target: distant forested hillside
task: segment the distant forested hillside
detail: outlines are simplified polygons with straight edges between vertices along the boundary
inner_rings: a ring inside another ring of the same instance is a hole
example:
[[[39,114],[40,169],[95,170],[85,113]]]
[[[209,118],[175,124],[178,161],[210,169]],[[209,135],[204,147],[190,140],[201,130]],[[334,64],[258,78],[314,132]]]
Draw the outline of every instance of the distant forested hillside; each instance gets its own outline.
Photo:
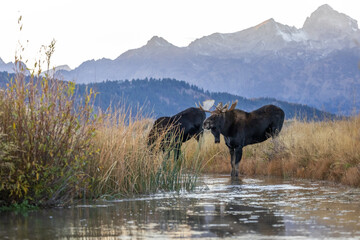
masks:
[[[333,118],[336,116],[305,105],[284,102],[271,98],[262,98],[250,99],[226,93],[216,93],[205,91],[196,86],[184,82],[173,79],[144,79],[138,79],[130,81],[126,80],[112,81],[107,81],[99,83],[83,84],[76,85],[77,98],[81,98],[87,89],[91,88],[95,90],[98,94],[96,98],[95,105],[105,111],[110,105],[112,109],[120,107],[124,107],[131,110],[134,115],[140,110],[143,115],[156,118],[156,117],[173,115],[189,107],[193,107],[198,103],[208,99],[214,99],[217,105],[220,101],[224,103],[238,100],[237,108],[247,111],[251,111],[267,104],[273,104],[282,108],[285,112],[287,119],[296,117],[300,119],[317,120],[321,120],[325,118]],[[12,78],[14,78],[14,74],[9,74],[5,72],[0,72],[0,87],[5,88],[8,81]]]
[[[96,105],[104,109],[108,108],[110,104],[114,107],[124,104],[131,108],[134,113],[141,108],[143,114],[154,117],[174,115],[178,112],[183,110],[207,99],[214,99],[217,103],[221,101],[224,103],[238,100],[237,108],[247,111],[251,111],[267,104],[273,104],[282,108],[285,112],[287,119],[296,117],[303,119],[315,119],[320,120],[324,118],[332,118],[336,116],[330,114],[308,106],[299,104],[295,104],[277,100],[272,98],[265,98],[247,99],[243,97],[225,93],[214,93],[202,90],[198,87],[185,82],[167,78],[161,79],[138,79],[130,81],[107,81],[99,83],[83,84],[78,85],[78,92],[81,96],[87,88],[92,88],[99,93],[96,100]]]

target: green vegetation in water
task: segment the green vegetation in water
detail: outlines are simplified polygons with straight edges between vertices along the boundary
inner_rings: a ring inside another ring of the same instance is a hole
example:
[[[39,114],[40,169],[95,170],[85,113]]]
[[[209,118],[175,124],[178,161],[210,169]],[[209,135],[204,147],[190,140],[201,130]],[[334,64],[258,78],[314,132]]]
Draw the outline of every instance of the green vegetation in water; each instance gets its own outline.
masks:
[[[38,210],[39,208],[38,206],[29,204],[30,203],[26,200],[20,203],[15,203],[11,205],[7,206],[0,206],[0,212],[3,211],[10,211],[21,212],[25,212],[33,210]]]

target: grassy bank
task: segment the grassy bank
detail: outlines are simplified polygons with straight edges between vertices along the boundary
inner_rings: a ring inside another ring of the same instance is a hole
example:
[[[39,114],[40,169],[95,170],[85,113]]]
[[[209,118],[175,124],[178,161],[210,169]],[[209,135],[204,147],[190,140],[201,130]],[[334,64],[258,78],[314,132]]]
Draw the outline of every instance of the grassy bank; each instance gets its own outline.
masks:
[[[242,161],[240,165],[240,172],[245,175],[250,176],[258,175],[273,176],[277,176],[285,178],[304,178],[318,180],[327,180],[352,186],[360,187],[360,115],[346,120],[317,122],[288,121],[278,138],[274,139],[270,139],[265,142],[245,147]],[[205,172],[230,173],[231,170],[229,153],[223,141],[218,145],[213,144],[213,138],[210,134],[206,134],[205,137],[206,146],[203,150],[209,159],[215,153],[217,154],[204,169]]]

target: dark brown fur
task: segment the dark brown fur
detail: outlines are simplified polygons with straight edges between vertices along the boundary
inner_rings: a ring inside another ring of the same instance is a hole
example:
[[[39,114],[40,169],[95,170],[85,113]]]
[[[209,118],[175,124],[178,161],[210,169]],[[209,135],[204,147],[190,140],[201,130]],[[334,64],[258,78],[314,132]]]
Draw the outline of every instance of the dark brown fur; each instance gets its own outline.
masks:
[[[205,112],[197,108],[192,107],[185,110],[171,117],[161,117],[155,121],[153,127],[150,132],[148,138],[148,146],[152,145],[161,134],[166,133],[166,135],[163,141],[168,142],[172,140],[176,143],[175,148],[175,160],[179,157],[181,147],[181,143],[186,141],[195,136],[198,141],[203,131],[202,124],[206,117]],[[165,150],[167,146],[163,142],[162,149]]]

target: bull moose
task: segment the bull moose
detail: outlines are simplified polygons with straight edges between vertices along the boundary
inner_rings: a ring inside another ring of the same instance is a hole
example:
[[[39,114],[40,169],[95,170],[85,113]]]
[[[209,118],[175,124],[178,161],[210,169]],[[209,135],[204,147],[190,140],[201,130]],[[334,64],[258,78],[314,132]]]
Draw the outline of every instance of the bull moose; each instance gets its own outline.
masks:
[[[223,106],[220,102],[214,111],[206,111],[211,113],[211,116],[206,119],[203,124],[203,128],[211,131],[215,139],[215,143],[220,143],[220,134],[224,135],[225,142],[230,151],[232,168],[231,175],[233,177],[237,177],[239,173],[239,169],[238,167],[242,157],[243,147],[248,145],[262,142],[271,137],[276,137],[281,130],[283,125],[285,115],[282,109],[273,105],[267,105],[251,112],[246,112],[241,110],[235,109],[237,102],[235,101],[228,110],[228,104]],[[202,107],[200,104],[200,110]]]
[[[156,141],[158,137],[163,134],[167,135],[162,139],[162,149],[164,152],[169,145],[166,145],[164,141],[171,142],[175,143],[174,148],[174,157],[176,161],[180,154],[181,144],[186,141],[193,137],[195,137],[198,142],[199,138],[203,131],[203,123],[206,117],[205,111],[199,108],[192,107],[185,110],[170,117],[161,117],[155,121],[153,126],[148,136],[148,145],[150,146]],[[174,146],[170,146],[170,148]]]

